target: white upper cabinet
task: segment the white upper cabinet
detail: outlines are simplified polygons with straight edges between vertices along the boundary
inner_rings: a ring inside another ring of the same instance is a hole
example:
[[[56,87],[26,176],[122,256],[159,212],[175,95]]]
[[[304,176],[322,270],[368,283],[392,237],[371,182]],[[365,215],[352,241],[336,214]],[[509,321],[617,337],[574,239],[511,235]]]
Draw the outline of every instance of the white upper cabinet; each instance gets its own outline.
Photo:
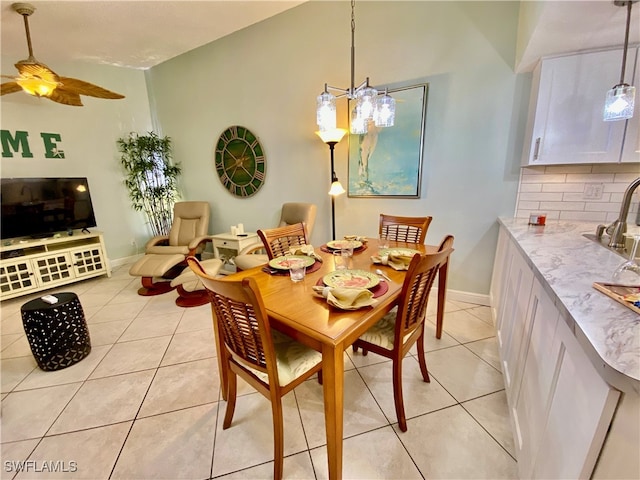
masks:
[[[621,158],[621,162],[640,162],[640,46],[635,52],[635,66],[628,74],[630,75],[632,70],[634,72],[632,85],[636,86],[636,93],[634,114],[632,118],[627,121],[626,131]],[[633,50],[629,50],[628,55],[633,55]]]
[[[619,49],[541,59],[534,73],[523,159],[523,165],[640,162],[640,140],[638,131],[640,110],[637,104],[634,116],[630,121],[604,122],[602,118],[606,92],[619,82],[623,50]],[[633,78],[634,84],[638,86],[638,48],[628,48],[625,79],[628,83]]]

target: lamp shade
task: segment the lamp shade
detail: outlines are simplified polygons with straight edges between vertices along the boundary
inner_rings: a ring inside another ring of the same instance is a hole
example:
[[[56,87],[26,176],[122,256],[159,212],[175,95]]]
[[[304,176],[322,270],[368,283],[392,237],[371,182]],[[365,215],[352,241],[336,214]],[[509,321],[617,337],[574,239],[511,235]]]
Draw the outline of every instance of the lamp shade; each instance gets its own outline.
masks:
[[[315,133],[321,138],[324,143],[339,143],[347,132],[347,130],[339,128],[333,128],[326,130],[320,130]]]
[[[621,84],[615,86],[607,92],[603,116],[603,121],[612,121],[628,119],[633,117],[635,96],[635,87],[625,84]]]
[[[375,125],[379,127],[389,127],[394,125],[395,117],[395,101],[392,97],[387,94],[378,98],[377,101],[375,116]]]
[[[377,90],[371,87],[366,87],[356,93],[356,103],[358,110],[358,114],[366,120],[374,119],[374,113],[376,109],[376,98],[378,94]]]
[[[336,99],[334,95],[326,91],[317,96],[317,125],[321,131],[331,130],[336,128]]]
[[[340,182],[336,180],[331,185],[330,191],[328,193],[329,195],[334,196],[340,195],[345,193],[346,191],[343,187]]]
[[[350,130],[352,134],[363,134],[367,133],[368,121],[364,115],[362,115],[361,111],[358,105],[356,104],[351,113],[351,117]]]

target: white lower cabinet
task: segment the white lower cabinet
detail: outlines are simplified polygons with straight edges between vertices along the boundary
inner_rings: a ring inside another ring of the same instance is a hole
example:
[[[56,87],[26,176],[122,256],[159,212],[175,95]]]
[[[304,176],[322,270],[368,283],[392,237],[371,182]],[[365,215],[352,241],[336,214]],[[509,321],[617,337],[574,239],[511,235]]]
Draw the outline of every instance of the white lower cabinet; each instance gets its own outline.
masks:
[[[558,363],[558,345],[553,341],[558,323],[559,314],[549,296],[544,292],[540,283],[535,279],[530,296],[526,322],[526,334],[528,341],[522,350],[524,359],[522,366],[521,381],[517,391],[510,390],[509,401],[514,430],[514,437],[520,474],[520,478],[531,478],[533,468],[541,443],[545,427],[544,419],[549,406],[556,364]]]
[[[590,478],[600,452],[618,400],[621,392],[612,388],[602,379],[589,360],[573,334],[561,318],[558,324],[552,350],[558,351],[555,373],[544,433],[540,443],[540,450],[534,462],[532,478],[556,479],[579,478]]]
[[[606,383],[592,364],[569,326],[574,320],[565,318],[543,286],[514,242],[507,238],[498,244],[495,267],[503,271],[494,271],[493,280],[501,283],[497,292],[492,288],[492,298],[500,298],[495,320],[516,449],[520,478],[561,479],[590,478],[601,450],[621,392]]]

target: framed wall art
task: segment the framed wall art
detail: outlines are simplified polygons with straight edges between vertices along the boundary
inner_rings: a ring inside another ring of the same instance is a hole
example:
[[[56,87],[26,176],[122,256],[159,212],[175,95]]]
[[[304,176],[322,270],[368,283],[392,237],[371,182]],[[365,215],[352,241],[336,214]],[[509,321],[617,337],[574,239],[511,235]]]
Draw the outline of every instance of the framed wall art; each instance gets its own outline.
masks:
[[[393,127],[379,128],[371,122],[366,134],[349,134],[348,181],[348,197],[420,198],[420,192],[428,87],[428,83],[393,89],[388,92],[396,101],[395,123]]]

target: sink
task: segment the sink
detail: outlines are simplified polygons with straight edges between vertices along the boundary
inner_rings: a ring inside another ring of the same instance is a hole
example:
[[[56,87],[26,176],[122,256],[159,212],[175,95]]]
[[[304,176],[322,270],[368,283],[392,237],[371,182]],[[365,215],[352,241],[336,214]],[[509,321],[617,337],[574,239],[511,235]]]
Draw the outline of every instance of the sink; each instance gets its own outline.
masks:
[[[602,238],[598,238],[595,234],[586,233],[582,236],[619,255],[626,260],[629,257],[633,242],[632,238],[627,237],[624,248],[614,248],[608,246],[608,236],[603,236]],[[640,259],[640,247],[636,253],[636,259]]]

